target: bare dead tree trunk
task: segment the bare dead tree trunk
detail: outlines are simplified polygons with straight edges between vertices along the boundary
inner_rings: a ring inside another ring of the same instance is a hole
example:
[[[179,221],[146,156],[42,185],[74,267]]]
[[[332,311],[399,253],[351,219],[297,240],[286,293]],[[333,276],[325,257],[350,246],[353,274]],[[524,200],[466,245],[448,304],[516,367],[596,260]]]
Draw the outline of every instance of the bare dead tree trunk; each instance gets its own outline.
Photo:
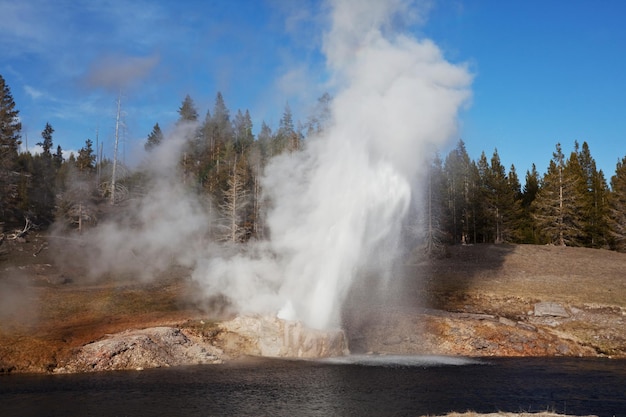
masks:
[[[116,177],[117,157],[119,142],[119,129],[120,119],[121,97],[121,90],[117,102],[116,122],[115,129],[115,137],[114,150],[112,171],[111,188],[111,197],[110,201],[111,205],[115,205],[115,199]]]
[[[222,240],[229,241],[235,243],[240,241],[244,238],[245,234],[244,228],[240,226],[240,214],[245,205],[245,191],[241,173],[238,168],[236,158],[235,163],[230,177],[228,181],[228,188],[224,195],[224,200],[220,207],[224,223],[225,232],[222,236]]]
[[[82,233],[82,216],[83,218],[82,209],[82,204],[79,204],[79,210],[78,225],[78,229],[79,233]]]

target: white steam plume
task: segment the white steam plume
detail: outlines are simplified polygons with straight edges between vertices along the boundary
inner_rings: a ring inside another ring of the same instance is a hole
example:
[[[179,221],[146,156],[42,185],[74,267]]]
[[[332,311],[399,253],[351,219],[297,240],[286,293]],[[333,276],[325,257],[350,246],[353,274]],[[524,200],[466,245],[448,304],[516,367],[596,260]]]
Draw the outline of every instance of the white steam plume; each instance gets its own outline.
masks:
[[[173,263],[193,267],[197,259],[204,256],[206,252],[204,238],[208,233],[212,220],[207,209],[209,202],[195,198],[193,193],[179,183],[177,172],[178,158],[185,146],[185,140],[198,126],[193,123],[176,126],[163,142],[150,153],[150,165],[144,167],[146,177],[150,179],[145,195],[141,198],[127,202],[126,217],[109,220],[84,233],[83,240],[95,249],[90,250],[85,254],[90,276],[98,277],[108,272],[131,272],[140,279],[148,280],[157,273],[166,269]]]
[[[471,77],[464,67],[456,66],[445,61],[439,49],[430,40],[418,41],[406,35],[391,33],[391,28],[398,13],[408,13],[408,3],[401,1],[336,0],[332,2],[331,28],[325,38],[324,50],[328,65],[339,88],[331,107],[333,120],[323,135],[310,139],[302,152],[277,157],[267,168],[263,185],[272,205],[267,221],[271,237],[269,241],[250,247],[246,254],[227,258],[209,258],[200,262],[193,276],[209,294],[224,294],[242,313],[277,311],[285,318],[298,319],[315,328],[329,328],[339,325],[341,306],[350,287],[363,269],[392,258],[393,252],[399,245],[400,234],[426,155],[434,145],[442,143],[455,135],[458,109],[468,100]]]

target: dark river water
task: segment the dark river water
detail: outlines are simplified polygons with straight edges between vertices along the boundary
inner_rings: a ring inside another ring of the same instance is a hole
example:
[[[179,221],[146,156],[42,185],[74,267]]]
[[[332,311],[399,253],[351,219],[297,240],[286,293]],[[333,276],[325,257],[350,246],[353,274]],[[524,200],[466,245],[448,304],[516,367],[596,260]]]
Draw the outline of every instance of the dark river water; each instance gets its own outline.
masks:
[[[502,358],[474,360],[458,358],[422,357],[353,357],[321,361],[299,361],[256,359],[232,364],[77,375],[10,375],[0,377],[0,416],[339,416],[415,416],[456,411],[497,412],[537,412],[546,410],[577,415],[626,416],[626,360],[601,359],[541,358],[508,359]]]

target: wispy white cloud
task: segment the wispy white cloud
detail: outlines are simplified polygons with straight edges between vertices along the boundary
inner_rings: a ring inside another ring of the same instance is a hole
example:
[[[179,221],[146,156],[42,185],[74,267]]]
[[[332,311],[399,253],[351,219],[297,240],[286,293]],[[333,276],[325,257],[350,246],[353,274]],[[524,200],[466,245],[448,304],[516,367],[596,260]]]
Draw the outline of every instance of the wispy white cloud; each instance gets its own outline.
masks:
[[[34,100],[36,100],[46,95],[45,94],[45,93],[29,85],[24,85],[24,89],[27,95],[31,97]]]
[[[34,101],[37,109],[51,119],[72,120],[78,120],[82,119],[103,113],[102,108],[102,103],[105,98],[100,94],[94,93],[81,96],[79,101],[73,97],[61,96],[56,96],[47,91],[28,85],[23,86],[26,95]],[[111,108],[113,108],[113,102],[111,102]]]
[[[162,30],[165,14],[161,6],[153,2],[130,2],[103,0],[89,1],[68,1],[50,2],[43,0],[32,0],[19,2],[0,0],[0,49],[4,56],[0,60],[11,59],[46,60],[46,76],[52,78],[75,77],[84,72],[87,66],[103,53],[119,53],[119,51],[131,51],[127,55],[144,56],[152,54],[157,43],[168,35]]]
[[[33,138],[31,145],[30,141],[27,149],[25,143],[22,144],[22,152],[28,152],[34,155],[38,155],[42,153],[44,149],[40,146],[35,144],[34,143],[41,139],[37,138]],[[78,150],[72,149],[62,149],[61,151],[63,159],[66,160],[70,157],[71,154],[78,155]],[[53,153],[56,152],[56,144],[51,152]]]
[[[0,46],[5,56],[9,57],[26,53],[44,53],[47,46],[54,42],[52,34],[54,26],[58,23],[63,12],[58,9],[56,19],[50,19],[50,3],[41,1],[21,2],[16,2],[1,0],[0,5],[0,40]]]
[[[98,112],[98,108],[93,101],[93,98],[87,97],[85,99],[78,101],[69,101],[65,100],[56,102],[49,110],[50,114],[54,119],[73,120],[84,118],[88,116],[92,116]]]
[[[170,30],[176,20],[172,14],[172,10],[166,9],[167,2],[163,3],[152,1],[135,1],[102,0],[98,1],[86,1],[82,2],[84,13],[91,19],[103,23],[103,26],[92,28],[95,35],[90,38],[89,42],[108,42],[115,44],[120,42],[128,46],[151,48],[157,43],[162,41],[172,34]],[[181,7],[180,11],[184,13],[186,9]]]
[[[232,108],[251,109],[257,128],[262,117],[275,126],[286,101],[299,114],[298,97],[290,97],[296,92],[302,101],[302,87],[319,85],[320,76],[312,75],[324,65],[320,55],[322,14],[318,0],[307,0],[297,5],[279,0],[235,2],[186,2],[184,6],[170,1],[78,0],[60,0],[53,2],[42,0],[0,0],[0,73],[6,76],[13,69],[10,84],[27,126],[41,128],[49,120],[58,131],[60,140],[83,141],[85,128],[109,117],[120,89],[129,96],[122,104],[136,120],[137,133],[143,134],[157,121],[165,127],[176,118],[175,110],[186,93],[191,95],[204,113],[217,91],[221,91]],[[305,95],[315,100],[319,94],[308,90]]]

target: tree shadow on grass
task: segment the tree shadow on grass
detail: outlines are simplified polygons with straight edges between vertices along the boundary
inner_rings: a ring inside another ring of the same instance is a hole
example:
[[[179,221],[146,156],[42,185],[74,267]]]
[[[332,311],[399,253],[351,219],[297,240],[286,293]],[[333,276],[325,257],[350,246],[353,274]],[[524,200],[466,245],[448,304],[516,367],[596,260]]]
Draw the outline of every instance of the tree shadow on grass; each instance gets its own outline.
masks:
[[[458,245],[449,247],[445,255],[436,259],[432,259],[417,265],[407,265],[405,270],[404,283],[411,293],[415,300],[425,308],[448,310],[454,310],[458,308],[458,304],[466,297],[472,288],[483,282],[490,281],[497,278],[507,256],[515,250],[516,245],[502,244],[478,244],[474,245]]]
[[[350,339],[354,334],[365,333],[364,329],[369,326],[395,327],[394,319],[410,320],[418,315],[436,310],[453,311],[461,311],[474,286],[497,278],[507,256],[515,250],[516,245],[498,244],[479,244],[477,245],[458,245],[450,247],[439,257],[431,257],[420,254],[394,266],[394,270],[388,279],[382,279],[378,276],[365,276],[358,279],[349,292],[343,311],[343,325]]]
[[[447,247],[444,253],[436,257],[419,254],[394,266],[394,270],[388,279],[382,279],[378,276],[363,276],[352,286],[346,305],[350,309],[362,309],[376,306],[391,309],[446,309],[452,306],[447,304],[447,300],[461,298],[477,283],[496,278],[507,256],[515,250],[515,245],[501,244],[479,244],[475,245],[458,245]]]

